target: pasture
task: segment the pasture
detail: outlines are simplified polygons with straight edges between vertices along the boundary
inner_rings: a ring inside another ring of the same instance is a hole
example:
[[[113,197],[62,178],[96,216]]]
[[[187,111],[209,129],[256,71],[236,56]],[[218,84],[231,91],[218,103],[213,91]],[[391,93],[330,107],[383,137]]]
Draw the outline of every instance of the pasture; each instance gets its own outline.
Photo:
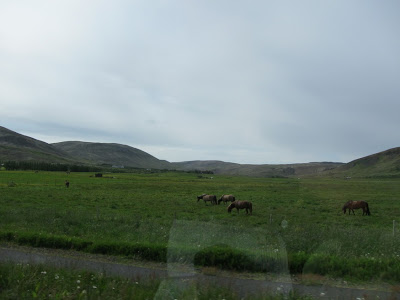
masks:
[[[214,175],[207,177],[189,173],[178,172],[105,174],[99,178],[90,173],[0,171],[0,240],[39,247],[70,249],[172,263],[171,268],[177,262],[184,263],[190,267],[209,266],[235,270],[274,273],[286,276],[295,273],[311,273],[349,280],[398,282],[400,278],[400,227],[393,229],[400,221],[400,179],[295,179],[236,177]],[[215,205],[196,200],[198,196],[206,193],[218,195],[232,194],[239,200],[252,201],[253,215],[246,215],[245,211],[227,213],[227,204]],[[344,215],[340,208],[349,200],[363,200],[369,203],[371,216],[362,216],[362,210],[356,210],[354,215]],[[71,183],[68,189],[65,185],[66,179]]]

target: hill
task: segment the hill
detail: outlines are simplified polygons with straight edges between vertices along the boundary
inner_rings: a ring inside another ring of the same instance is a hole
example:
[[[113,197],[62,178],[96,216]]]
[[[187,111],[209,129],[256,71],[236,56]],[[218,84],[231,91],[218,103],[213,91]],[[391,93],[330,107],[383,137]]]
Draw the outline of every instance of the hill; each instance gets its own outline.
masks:
[[[53,143],[52,145],[56,148],[81,161],[87,161],[94,164],[101,165],[121,166],[128,167],[143,168],[166,169],[171,169],[171,164],[166,161],[160,160],[149,154],[141,150],[125,145],[113,143],[98,143],[74,141],[66,141],[68,142]]]
[[[211,171],[216,174],[238,175],[262,177],[291,177],[298,176],[298,177],[316,174],[320,174],[322,172],[333,169],[339,166],[343,165],[343,163],[324,162],[315,162],[299,164],[263,164],[259,165],[230,163],[221,161],[188,161],[188,162],[172,163],[178,170],[188,170]]]
[[[158,159],[143,151],[129,146],[116,144],[78,142],[65,142],[49,144],[21,134],[0,126],[0,161],[34,161],[54,163],[79,164],[88,165],[110,165],[125,166],[141,168],[154,168],[158,169],[171,168],[170,163]]]
[[[395,148],[361,158],[345,164],[332,162],[316,162],[293,164],[279,164],[275,165],[267,164],[258,165],[233,163],[213,160],[207,161],[191,161],[171,163],[157,158],[139,149],[124,145],[113,143],[99,143],[71,141],[49,144],[21,134],[0,126],[0,161],[37,161],[55,163],[68,163],[75,164],[119,166],[129,167],[159,169],[173,169],[187,171],[211,171],[216,174],[237,175],[264,177],[292,177],[315,176],[338,177],[400,177],[400,148]]]
[[[73,163],[74,159],[64,152],[46,143],[10,130],[4,127],[0,126],[0,160],[5,161],[11,160],[14,161],[40,161],[54,163]]]
[[[321,175],[327,175],[337,177],[341,176],[346,177],[400,177],[400,147],[394,148],[354,160],[335,169],[328,172],[321,173]]]

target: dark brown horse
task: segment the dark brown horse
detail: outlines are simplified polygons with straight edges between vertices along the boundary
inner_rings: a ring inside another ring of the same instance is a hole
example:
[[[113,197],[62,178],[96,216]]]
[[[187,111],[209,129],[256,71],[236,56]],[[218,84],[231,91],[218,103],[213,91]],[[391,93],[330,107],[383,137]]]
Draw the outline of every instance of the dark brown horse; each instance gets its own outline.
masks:
[[[356,209],[362,208],[363,212],[363,215],[370,215],[370,212],[368,204],[366,201],[347,201],[342,208],[342,209],[345,215],[346,214],[346,210],[347,208],[350,215],[351,210],[355,216],[354,209]]]
[[[233,208],[236,208],[238,213],[239,213],[239,209],[246,209],[246,214],[248,214],[250,210],[250,214],[252,214],[252,203],[248,201],[241,201],[237,200],[233,202],[228,206],[228,213],[230,213]]]
[[[207,203],[205,202],[209,201],[213,204],[217,205],[217,197],[214,195],[203,194],[199,196],[197,196],[197,201],[200,201],[198,200],[203,199],[206,205]]]
[[[218,200],[218,204],[221,204],[219,203],[224,202],[226,204],[228,202],[234,202],[235,200],[235,196],[233,195],[222,195],[220,199]]]

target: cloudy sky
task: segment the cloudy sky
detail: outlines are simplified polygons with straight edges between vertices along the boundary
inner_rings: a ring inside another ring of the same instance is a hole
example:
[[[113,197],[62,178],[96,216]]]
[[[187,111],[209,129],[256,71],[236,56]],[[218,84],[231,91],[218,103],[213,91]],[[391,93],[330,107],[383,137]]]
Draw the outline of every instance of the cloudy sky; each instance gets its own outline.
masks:
[[[51,0],[1,0],[0,5],[0,125],[48,143],[72,140],[126,144],[141,149],[158,158],[170,161],[205,160],[220,160],[241,163],[269,164],[320,161],[346,162],[400,145],[400,2],[396,0],[375,1],[363,0],[242,1],[220,0],[115,0],[111,1]]]

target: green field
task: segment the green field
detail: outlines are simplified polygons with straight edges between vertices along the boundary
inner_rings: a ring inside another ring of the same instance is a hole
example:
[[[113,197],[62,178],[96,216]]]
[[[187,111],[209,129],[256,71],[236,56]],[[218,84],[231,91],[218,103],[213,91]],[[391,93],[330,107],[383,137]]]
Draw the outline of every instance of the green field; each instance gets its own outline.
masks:
[[[141,173],[109,173],[100,178],[94,177],[94,173],[85,173],[0,171],[0,238],[4,241],[38,247],[73,249],[88,252],[123,256],[138,259],[159,261],[171,263],[179,262],[191,266],[208,266],[231,270],[260,272],[281,274],[310,273],[351,280],[399,282],[400,278],[400,227],[393,229],[400,222],[399,213],[400,179],[298,179],[235,177],[177,172]],[[196,196],[204,193],[216,194],[218,198],[223,194],[234,194],[238,200],[247,200],[253,202],[253,215],[246,215],[244,211],[228,213],[225,205],[211,205],[197,200]],[[343,215],[340,208],[347,200],[366,200],[369,204],[372,216],[362,216],[362,211],[356,211],[356,216]],[[66,188],[64,184],[65,180],[70,180],[70,187]]]

